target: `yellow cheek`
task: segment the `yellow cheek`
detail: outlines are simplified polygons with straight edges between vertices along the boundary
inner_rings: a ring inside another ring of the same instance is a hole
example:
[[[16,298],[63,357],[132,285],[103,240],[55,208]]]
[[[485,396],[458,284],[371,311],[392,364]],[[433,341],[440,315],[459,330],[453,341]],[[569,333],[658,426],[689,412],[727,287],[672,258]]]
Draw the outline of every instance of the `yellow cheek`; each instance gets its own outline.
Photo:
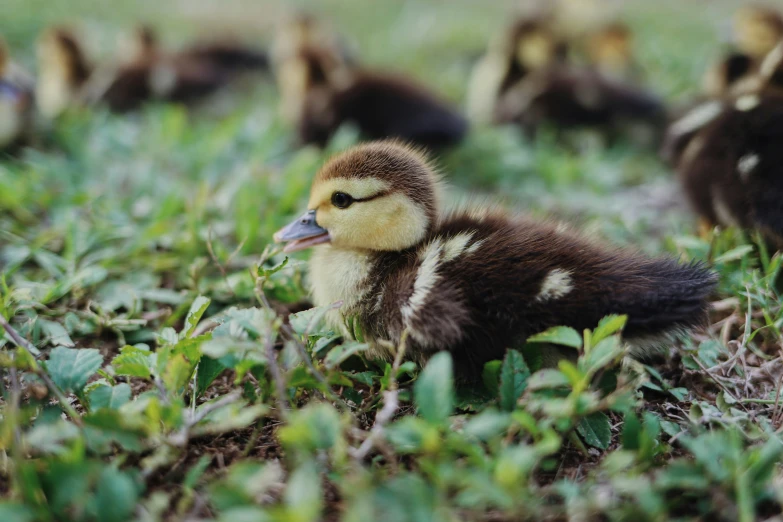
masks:
[[[339,247],[370,250],[389,251],[401,250],[411,247],[423,239],[427,229],[427,217],[423,210],[401,194],[393,194],[366,202],[359,202],[346,209],[338,209],[325,205],[319,207],[315,216],[318,224],[329,231],[332,245]]]

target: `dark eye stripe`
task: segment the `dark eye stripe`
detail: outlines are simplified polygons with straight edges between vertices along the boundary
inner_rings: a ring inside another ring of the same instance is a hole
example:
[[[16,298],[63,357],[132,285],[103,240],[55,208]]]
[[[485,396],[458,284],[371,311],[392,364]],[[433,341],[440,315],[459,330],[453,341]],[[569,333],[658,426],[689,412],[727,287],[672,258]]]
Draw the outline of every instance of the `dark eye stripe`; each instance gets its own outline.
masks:
[[[392,192],[388,190],[386,190],[364,198],[354,198],[355,203],[356,202],[364,202],[373,200],[390,194]]]

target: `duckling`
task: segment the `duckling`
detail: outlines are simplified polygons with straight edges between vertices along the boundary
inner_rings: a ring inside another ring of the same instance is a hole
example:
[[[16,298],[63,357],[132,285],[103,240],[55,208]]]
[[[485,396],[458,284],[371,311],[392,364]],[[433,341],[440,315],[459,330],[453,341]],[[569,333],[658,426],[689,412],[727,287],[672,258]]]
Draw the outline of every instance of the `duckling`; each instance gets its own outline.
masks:
[[[551,28],[551,19],[545,14],[538,14],[518,19],[503,33],[491,41],[487,51],[474,67],[468,87],[467,102],[467,112],[470,120],[480,124],[505,123],[512,119],[506,115],[498,112],[498,100],[503,98],[510,89],[531,72],[556,63],[562,64],[566,62],[569,50],[567,43]]]
[[[174,61],[181,61],[201,63],[219,70],[223,73],[232,74],[253,71],[266,71],[270,65],[266,53],[227,41],[216,41],[214,42],[200,42],[173,53],[168,53],[168,58]],[[156,31],[150,25],[139,25],[133,32],[132,37],[126,45],[128,49],[125,54],[130,57],[129,63],[157,60],[167,56],[161,49]]]
[[[588,62],[598,71],[609,78],[625,81],[637,81],[641,76],[641,70],[634,57],[632,31],[628,25],[619,21],[615,21],[602,27],[588,36],[585,46],[585,52]]]
[[[325,76],[313,74],[301,58],[301,54],[308,54],[308,50],[322,53],[329,62],[320,65],[339,66],[356,66],[357,62],[354,55],[343,42],[339,40],[336,34],[325,27],[323,23],[310,13],[302,12],[281,23],[272,45],[271,57],[280,99],[280,114],[283,121],[290,125],[298,125],[308,94],[315,84],[318,88],[325,86]],[[316,78],[321,78],[320,83]]]
[[[783,41],[766,58],[753,82],[747,82],[729,97],[713,105],[711,118],[705,120],[686,140],[678,165],[679,176],[692,206],[706,226],[722,225],[760,230],[770,246],[777,249],[783,248],[783,187],[780,180],[783,173],[783,90]]]
[[[117,64],[110,64],[98,70],[85,90],[84,97],[88,103],[106,104],[113,112],[124,112],[138,109],[145,103],[152,100],[188,104],[198,101],[224,87],[236,72],[232,68],[218,63],[215,57],[199,56],[195,53],[183,54],[167,54],[160,49],[154,31],[145,25],[136,29],[134,33],[133,51],[128,59]]]
[[[32,88],[23,75],[14,70],[7,47],[4,40],[0,37],[0,151],[10,151],[25,141],[31,130],[33,122],[33,102]]]
[[[642,142],[656,141],[664,126],[666,111],[660,98],[635,86],[607,77],[594,68],[576,67],[566,62],[567,51],[542,53],[536,50],[542,47],[539,38],[522,37],[514,40],[513,32],[509,40],[518,42],[519,50],[513,60],[522,65],[521,72],[497,74],[493,89],[483,88],[481,97],[477,94],[482,75],[489,77],[485,70],[476,69],[473,83],[473,108],[470,112],[484,121],[489,112],[494,123],[517,123],[528,135],[533,135],[545,124],[561,130],[589,127],[603,131],[609,137],[630,131],[638,135]],[[525,56],[540,56],[539,60],[525,62],[517,58]],[[550,38],[547,49],[568,49],[560,46],[553,46]]]
[[[87,60],[78,40],[71,31],[63,27],[55,27],[49,29],[42,34],[37,43],[38,71],[38,80],[36,86],[36,100],[40,113],[47,118],[52,119],[60,115],[70,106],[78,103],[81,93],[88,81],[93,71],[92,65]]]
[[[285,253],[316,247],[309,263],[313,302],[320,307],[342,301],[340,309],[331,311],[328,319],[333,328],[345,333],[345,319],[356,319],[376,356],[390,357],[386,345],[397,345],[404,331],[409,332],[408,353],[420,361],[439,350],[449,350],[464,374],[477,376],[486,361],[501,358],[507,348],[520,345],[530,335],[556,325],[590,329],[606,314],[629,314],[625,335],[635,354],[641,355],[677,332],[697,326],[705,317],[706,299],[715,286],[715,275],[697,263],[681,264],[669,258],[652,259],[628,250],[604,246],[567,227],[489,209],[470,209],[445,213],[440,208],[440,179],[434,167],[419,150],[390,140],[359,145],[330,159],[315,176],[306,213],[274,235],[277,242],[286,242]]]
[[[707,70],[702,82],[702,92],[706,98],[715,98],[728,95],[734,86],[757,73],[763,60],[783,37],[783,14],[772,8],[756,4],[741,7],[734,15],[732,39],[735,47]]]
[[[731,100],[744,95],[762,96],[780,94],[783,90],[783,43],[771,50],[758,67],[754,67],[747,55],[737,54],[725,61],[723,67],[715,70],[713,83],[716,87],[713,95],[699,98],[677,116],[667,128],[661,152],[663,159],[671,166],[677,168],[682,160],[690,161],[692,155],[699,147],[688,148],[692,140],[705,128],[723,114],[726,107],[731,107]]]
[[[783,14],[777,9],[760,4],[752,4],[740,8],[735,14],[733,22],[733,35],[738,51],[759,62],[774,48],[783,37]]]
[[[354,124],[365,138],[376,139],[391,137],[401,138],[431,148],[439,148],[453,145],[461,141],[467,131],[467,121],[454,108],[424,87],[402,75],[367,70],[346,64],[341,57],[327,49],[310,49],[304,48],[280,68],[286,73],[280,80],[292,82],[283,91],[299,92],[298,105],[293,112],[297,119],[296,125],[300,143],[324,146],[340,126],[347,123]]]

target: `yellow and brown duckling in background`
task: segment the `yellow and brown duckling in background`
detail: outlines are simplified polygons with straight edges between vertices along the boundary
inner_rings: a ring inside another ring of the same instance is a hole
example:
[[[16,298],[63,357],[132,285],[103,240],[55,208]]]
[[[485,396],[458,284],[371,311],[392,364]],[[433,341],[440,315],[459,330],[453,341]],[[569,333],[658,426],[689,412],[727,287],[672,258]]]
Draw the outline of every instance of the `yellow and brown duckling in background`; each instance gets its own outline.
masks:
[[[778,43],[783,37],[783,13],[777,8],[760,4],[751,4],[740,8],[736,13],[733,22],[733,36],[736,47],[741,52],[760,63],[764,58]]]
[[[342,124],[355,125],[363,137],[368,139],[399,138],[430,148],[440,148],[454,145],[462,140],[468,129],[466,120],[456,109],[423,86],[402,75],[368,70],[348,64],[342,57],[331,49],[306,47],[277,63],[281,92],[289,92],[289,100],[283,99],[281,103],[293,103],[288,109],[295,118],[299,143],[324,146]]]
[[[643,142],[657,141],[666,121],[666,112],[660,98],[633,85],[608,77],[594,67],[580,67],[564,62],[563,53],[555,52],[540,53],[544,33],[535,33],[535,38],[520,37],[515,48],[499,46],[489,50],[487,61],[494,52],[496,62],[516,63],[525,72],[512,82],[494,83],[504,88],[488,89],[472,88],[471,115],[492,114],[491,120],[496,123],[515,123],[532,136],[543,126],[550,126],[559,131],[583,128],[590,128],[604,132],[609,137],[629,133],[638,134]],[[477,86],[482,84],[486,69],[477,66],[471,84]],[[551,50],[561,48],[556,36],[551,36],[549,44],[545,48]],[[520,56],[539,56],[541,60],[521,62]]]
[[[486,361],[501,358],[507,348],[522,344],[528,336],[556,325],[568,325],[578,329],[591,328],[606,314],[629,314],[625,337],[638,354],[676,333],[698,325],[705,319],[706,299],[715,285],[715,276],[698,264],[683,265],[669,258],[651,259],[632,251],[604,246],[558,224],[536,221],[498,211],[479,209],[444,213],[439,204],[439,176],[421,152],[396,142],[384,141],[360,145],[329,160],[318,172],[312,186],[307,212],[275,235],[276,241],[287,242],[286,253],[316,247],[309,264],[313,300],[318,307],[342,301],[341,309],[330,312],[329,320],[334,328],[345,333],[345,318],[356,318],[378,357],[390,355],[383,346],[397,344],[404,330],[410,332],[408,353],[420,361],[438,350],[450,350],[464,374],[477,376]]]
[[[15,70],[7,47],[4,41],[0,38],[0,151],[8,152],[25,142],[29,137],[33,123],[33,90],[24,74]]]
[[[338,67],[343,68],[357,65],[355,57],[346,44],[322,22],[310,13],[302,12],[284,21],[276,33],[271,52],[271,61],[273,66],[280,99],[280,114],[284,122],[295,127],[301,120],[306,98],[314,89],[328,89],[324,67],[331,69]],[[301,56],[319,52],[322,56],[320,64],[315,63],[309,66]],[[313,67],[319,67],[322,71],[313,70]]]
[[[482,124],[497,123],[506,123],[514,119],[498,109],[504,104],[501,102],[509,91],[530,73],[555,64],[566,64],[569,52],[567,43],[557,35],[551,24],[551,19],[546,15],[538,14],[518,19],[503,33],[491,41],[487,51],[475,65],[468,88],[467,101],[467,111],[471,121]]]
[[[733,88],[744,79],[756,75],[763,60],[783,37],[783,14],[777,9],[759,4],[752,4],[740,8],[735,14],[733,21],[732,39],[733,49],[706,71],[702,85],[702,90],[705,96],[714,98],[728,95]]]
[[[624,81],[638,81],[642,76],[641,69],[635,58],[633,47],[633,35],[629,26],[621,21],[615,21],[600,28],[587,36],[585,44],[585,54],[588,63],[600,73],[609,78]]]
[[[158,36],[154,28],[148,25],[140,25],[134,30],[131,40],[125,45],[129,48],[126,52],[130,63],[166,59],[174,62],[179,61],[203,64],[227,74],[234,74],[246,72],[263,72],[269,70],[269,60],[266,53],[228,40],[218,40],[210,42],[199,42],[190,45],[178,51],[169,53],[164,51],[161,47]]]
[[[84,89],[93,72],[92,66],[88,61],[76,36],[68,29],[61,27],[55,27],[44,32],[38,40],[37,46],[38,72],[36,87],[36,102],[42,115],[50,119],[58,116],[71,106],[79,104]]]
[[[700,125],[681,138],[680,155],[677,159],[678,172],[686,193],[703,226],[725,225],[760,230],[771,246],[779,250],[783,246],[783,41],[764,60],[757,75],[742,85],[730,96],[700,108],[704,113]]]
[[[39,73],[37,96],[42,114],[50,118],[56,117],[70,106],[89,105],[106,105],[111,111],[122,112],[138,109],[145,103],[153,100],[166,102],[187,103],[195,102],[213,93],[226,84],[230,76],[211,64],[192,60],[159,55],[153,47],[140,46],[140,54],[130,60],[118,61],[97,67],[90,65],[77,38],[68,29],[56,28],[45,32],[39,40],[38,49]]]

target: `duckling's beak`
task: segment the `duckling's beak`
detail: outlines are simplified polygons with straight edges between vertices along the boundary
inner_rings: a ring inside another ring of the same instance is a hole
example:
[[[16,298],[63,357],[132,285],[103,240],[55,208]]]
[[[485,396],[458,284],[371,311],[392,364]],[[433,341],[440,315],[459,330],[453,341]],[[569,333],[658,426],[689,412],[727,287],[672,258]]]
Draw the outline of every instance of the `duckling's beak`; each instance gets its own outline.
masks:
[[[320,226],[316,223],[316,210],[310,210],[274,234],[274,240],[277,242],[289,242],[285,247],[283,252],[288,253],[305,249],[315,245],[330,242],[330,237],[328,231]]]

